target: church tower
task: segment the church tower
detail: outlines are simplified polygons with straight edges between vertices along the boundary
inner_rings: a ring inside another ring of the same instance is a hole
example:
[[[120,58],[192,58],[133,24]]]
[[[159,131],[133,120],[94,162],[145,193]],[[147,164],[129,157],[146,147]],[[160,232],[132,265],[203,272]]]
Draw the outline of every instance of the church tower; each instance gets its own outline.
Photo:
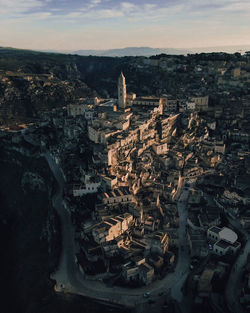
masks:
[[[122,72],[121,73],[118,79],[118,107],[124,109],[126,106],[127,99],[126,92],[126,85],[125,78]]]

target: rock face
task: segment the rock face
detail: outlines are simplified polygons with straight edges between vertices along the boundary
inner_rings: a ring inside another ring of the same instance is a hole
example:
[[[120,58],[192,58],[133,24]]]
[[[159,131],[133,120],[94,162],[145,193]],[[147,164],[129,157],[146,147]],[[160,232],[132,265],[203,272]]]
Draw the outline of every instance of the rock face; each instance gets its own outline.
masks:
[[[36,191],[36,190],[40,191],[44,191],[46,190],[45,186],[45,182],[43,178],[41,176],[36,173],[29,172],[25,172],[22,177],[21,182],[22,188],[25,194],[26,192],[27,194],[28,190]]]
[[[29,74],[21,72],[0,72],[0,122],[2,119],[2,122],[13,119],[21,120],[25,118],[39,118],[42,112],[50,110],[55,107],[61,107],[66,105],[75,99],[82,97],[90,97],[96,94],[90,90],[85,83],[77,79],[63,80],[51,74]]]
[[[0,286],[1,298],[1,311],[11,313],[53,313],[57,312],[64,313],[72,312],[77,313],[87,312],[92,313],[105,312],[103,306],[79,296],[58,296],[53,289],[55,282],[50,279],[50,274],[55,271],[59,260],[61,248],[61,241],[60,220],[51,204],[51,200],[56,188],[56,184],[48,165],[44,158],[40,156],[40,149],[24,142],[21,133],[1,135],[0,142],[0,171],[1,175],[0,186],[0,245],[1,249],[0,268],[1,282]]]
[[[45,298],[53,297],[53,283],[49,278],[50,273],[56,268],[60,251],[60,232],[59,221],[51,204],[50,198],[55,188],[54,180],[47,165],[46,161],[37,154],[37,157],[27,157],[18,152],[17,149],[12,149],[11,141],[1,137],[0,148],[0,170],[2,179],[0,181],[0,204],[1,208],[0,215],[1,243],[2,254],[1,261],[1,275],[3,294],[4,305],[9,312],[35,312]]]

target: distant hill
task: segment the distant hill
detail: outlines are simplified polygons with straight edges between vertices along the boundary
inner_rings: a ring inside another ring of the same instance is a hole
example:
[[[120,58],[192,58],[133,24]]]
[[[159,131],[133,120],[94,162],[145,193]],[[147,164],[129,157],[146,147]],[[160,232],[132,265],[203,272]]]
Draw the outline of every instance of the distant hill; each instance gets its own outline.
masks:
[[[147,57],[155,55],[163,54],[174,55],[184,55],[196,53],[201,53],[220,52],[233,53],[238,52],[243,53],[250,50],[250,45],[238,45],[236,46],[222,46],[190,48],[191,49],[185,48],[181,49],[173,48],[162,48],[140,47],[127,47],[119,49],[95,50],[88,49],[86,50],[80,50],[72,51],[68,50],[56,51],[48,50],[45,52],[57,52],[69,54],[74,54],[82,56],[90,56],[88,55],[97,56],[117,57],[132,56],[143,56]]]
[[[39,52],[56,53],[73,55],[86,56],[99,56],[114,57],[137,56],[142,56],[149,57],[155,55],[165,54],[172,55],[184,55],[198,53],[204,53],[219,52],[232,53],[239,52],[243,54],[247,51],[250,51],[250,45],[234,45],[230,46],[217,46],[209,47],[187,48],[162,48],[140,47],[127,47],[118,49],[96,50],[92,49],[70,50],[39,50],[35,51],[23,49],[18,49],[6,47],[0,47],[0,54],[7,51],[10,53],[21,54],[27,51],[35,53]]]
[[[70,53],[86,56],[90,55],[99,56],[119,57],[128,56],[150,56],[160,54],[168,54],[177,55],[190,53],[192,52],[185,49],[163,48],[140,47],[127,47],[125,48],[118,49],[100,50],[78,50]]]
[[[204,52],[206,53],[217,52],[221,52],[232,53],[239,52],[244,54],[245,52],[250,50],[250,45],[234,45],[230,46],[217,46],[201,48],[195,48],[191,49],[192,51],[192,53],[200,53]]]

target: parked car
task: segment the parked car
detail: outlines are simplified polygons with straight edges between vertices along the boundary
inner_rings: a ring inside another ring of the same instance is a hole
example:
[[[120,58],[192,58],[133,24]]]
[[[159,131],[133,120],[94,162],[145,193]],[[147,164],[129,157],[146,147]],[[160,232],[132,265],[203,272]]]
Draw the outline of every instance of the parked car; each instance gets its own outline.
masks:
[[[150,292],[147,292],[143,294],[144,299],[145,298],[148,298],[150,296]]]

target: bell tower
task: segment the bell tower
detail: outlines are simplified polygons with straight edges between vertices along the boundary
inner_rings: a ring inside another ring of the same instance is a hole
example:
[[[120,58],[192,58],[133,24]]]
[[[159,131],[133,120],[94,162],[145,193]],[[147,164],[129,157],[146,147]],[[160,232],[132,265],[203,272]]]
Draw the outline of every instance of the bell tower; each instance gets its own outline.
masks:
[[[118,107],[121,108],[125,109],[127,100],[126,91],[126,85],[125,78],[122,72],[121,73],[118,79]]]

